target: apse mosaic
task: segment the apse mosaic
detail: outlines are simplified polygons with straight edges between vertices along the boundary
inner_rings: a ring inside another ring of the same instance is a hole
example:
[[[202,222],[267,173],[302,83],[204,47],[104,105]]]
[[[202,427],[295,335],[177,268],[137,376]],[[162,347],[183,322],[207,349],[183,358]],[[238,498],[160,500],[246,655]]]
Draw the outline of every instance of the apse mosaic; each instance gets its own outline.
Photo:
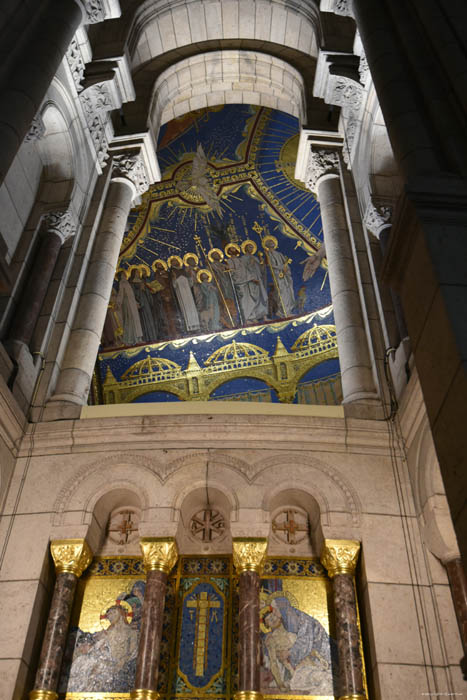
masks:
[[[180,558],[168,581],[163,626],[158,691],[163,698],[177,700],[230,700],[238,688],[238,582],[230,556],[192,556]],[[332,605],[332,584],[318,559],[274,558],[267,559],[260,585],[261,692],[265,697],[287,700],[311,699],[330,700],[337,698],[338,663]],[[79,582],[60,679],[59,698],[71,700],[112,700],[128,698],[134,682],[145,579],[141,559],[117,557],[97,559]]]
[[[96,403],[181,400],[240,400],[338,404],[341,399],[339,364],[319,206],[311,192],[293,178],[300,126],[296,118],[275,110],[244,105],[226,105],[192,112],[162,126],[157,150],[163,178],[144,194],[140,205],[130,212],[104,329],[94,385]]]

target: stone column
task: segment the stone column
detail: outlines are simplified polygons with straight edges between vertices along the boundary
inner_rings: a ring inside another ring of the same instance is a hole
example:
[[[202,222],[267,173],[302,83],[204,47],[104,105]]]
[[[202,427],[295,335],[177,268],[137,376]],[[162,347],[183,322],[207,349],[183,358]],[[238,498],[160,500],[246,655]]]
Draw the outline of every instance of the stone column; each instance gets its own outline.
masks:
[[[354,575],[360,548],[360,542],[352,540],[331,540],[326,538],[321,556],[321,562],[328,572],[329,577],[333,580],[333,592],[339,662],[339,700],[366,700],[358,623],[358,616],[354,580]]]
[[[449,581],[455,610],[464,652],[464,656],[461,662],[461,667],[465,680],[467,680],[467,581],[461,559],[459,557],[445,563]]]
[[[57,700],[58,696],[57,691],[61,666],[67,635],[75,591],[78,579],[92,561],[92,552],[84,539],[70,539],[68,540],[56,540],[51,542],[51,550],[57,576],[47,624],[33,690],[29,694],[30,700]]]
[[[344,205],[339,172],[339,156],[337,150],[312,146],[307,167],[306,183],[310,190],[315,193],[320,204],[324,240],[337,336],[343,395],[343,403],[359,402],[366,403],[375,403],[379,400],[374,383],[368,346],[364,325]]]
[[[94,245],[90,262],[72,330],[54,395],[50,401],[70,403],[76,405],[82,405],[86,402],[101,337],[122,241],[128,216],[133,198],[147,190],[149,186],[143,161],[138,151],[131,151],[113,156],[111,180],[102,217]]]
[[[131,700],[158,700],[159,696],[157,689],[160,652],[162,634],[163,616],[168,575],[178,559],[178,549],[174,538],[142,538],[141,543],[144,565],[147,573],[145,593],[143,605],[139,645],[135,681],[135,688],[130,695]]]
[[[260,574],[265,560],[267,548],[267,538],[233,538],[233,562],[239,576],[239,690],[235,695],[235,700],[263,700],[260,691],[260,626],[259,613],[260,607],[259,594]]]
[[[9,333],[9,340],[13,343],[20,343],[29,347],[48,288],[56,262],[62,246],[65,240],[76,233],[72,214],[69,210],[51,211],[42,218],[42,237],[25,287],[19,301],[12,326]]]

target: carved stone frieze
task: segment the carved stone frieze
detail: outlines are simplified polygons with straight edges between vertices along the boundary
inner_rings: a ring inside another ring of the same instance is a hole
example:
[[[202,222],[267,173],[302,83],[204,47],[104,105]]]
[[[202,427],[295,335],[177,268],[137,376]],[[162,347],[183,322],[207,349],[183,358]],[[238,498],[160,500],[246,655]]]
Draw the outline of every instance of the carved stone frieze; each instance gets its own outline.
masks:
[[[43,121],[41,115],[37,114],[32,121],[31,126],[28,133],[25,138],[25,142],[30,143],[37,140],[41,139],[44,135],[46,130],[45,125]]]
[[[82,82],[85,70],[85,63],[76,35],[72,39],[66,54],[66,57],[73,79],[76,88],[79,93],[82,89],[81,81]]]
[[[169,574],[178,559],[178,550],[176,542],[174,538],[142,538],[140,544],[143,556],[143,560],[146,571],[155,570],[163,571],[164,573]]]
[[[360,80],[362,85],[366,85],[367,80],[369,75],[369,68],[367,58],[364,52],[360,57],[360,61],[358,71],[359,69]]]
[[[117,106],[114,104],[109,87],[105,82],[103,82],[90,86],[81,93],[80,98],[83,109],[87,117],[93,117],[97,114],[104,114]]]
[[[339,170],[339,156],[335,150],[323,149],[311,149],[306,174],[306,185],[312,192],[316,192],[318,182],[323,176],[331,174],[338,174]]]
[[[50,547],[57,574],[64,573],[71,573],[79,577],[92,561],[92,553],[87,542],[83,539],[71,539],[67,540],[56,540],[52,541]]]
[[[113,156],[112,168],[112,178],[123,178],[131,181],[135,188],[137,196],[142,194],[149,189],[149,183],[144,163],[142,157],[136,153],[128,152]]]
[[[393,210],[392,206],[388,205],[375,205],[371,200],[368,205],[365,213],[363,222],[365,226],[372,234],[378,238],[382,230],[383,229],[391,225],[391,222]]]
[[[266,538],[233,538],[233,562],[238,574],[248,571],[252,571],[261,573],[266,557],[267,547],[268,543]]]
[[[328,572],[330,578],[340,574],[354,575],[358,559],[360,548],[360,542],[356,540],[341,540],[325,539],[323,549],[321,556],[321,562]]]
[[[105,20],[105,10],[103,0],[84,0],[85,14],[87,24],[92,24],[101,22]]]
[[[72,213],[69,209],[63,209],[49,212],[42,218],[42,225],[44,232],[51,233],[58,235],[61,239],[62,243],[70,237],[76,235],[76,228],[75,219]]]
[[[350,78],[339,76],[334,82],[332,93],[329,100],[331,104],[337,105],[348,111],[359,112],[362,103],[363,89],[361,85]]]

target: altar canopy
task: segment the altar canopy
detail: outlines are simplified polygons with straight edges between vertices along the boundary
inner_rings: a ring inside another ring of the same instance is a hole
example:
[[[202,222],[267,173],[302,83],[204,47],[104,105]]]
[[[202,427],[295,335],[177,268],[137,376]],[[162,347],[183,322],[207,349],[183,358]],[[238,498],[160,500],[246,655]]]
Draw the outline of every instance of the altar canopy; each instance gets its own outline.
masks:
[[[191,112],[162,126],[157,151],[163,179],[152,186],[129,216],[104,330],[95,381],[95,402],[111,403],[176,400],[213,400],[217,399],[340,404],[341,394],[337,347],[319,206],[313,195],[294,176],[299,134],[299,120],[280,111],[240,104],[214,107]]]

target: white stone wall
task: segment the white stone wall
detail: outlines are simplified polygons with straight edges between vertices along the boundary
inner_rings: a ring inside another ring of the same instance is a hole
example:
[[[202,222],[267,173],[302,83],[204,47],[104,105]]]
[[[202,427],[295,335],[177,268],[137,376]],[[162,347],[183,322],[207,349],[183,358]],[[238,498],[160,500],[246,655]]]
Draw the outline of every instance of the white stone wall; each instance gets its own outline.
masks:
[[[269,107],[293,114],[303,123],[305,119],[304,86],[302,76],[291,65],[275,57],[255,52],[226,50],[201,54],[176,63],[162,73],[155,84],[154,97],[151,112],[151,121],[155,134],[161,125],[190,111],[216,105],[235,103],[253,104]]]

